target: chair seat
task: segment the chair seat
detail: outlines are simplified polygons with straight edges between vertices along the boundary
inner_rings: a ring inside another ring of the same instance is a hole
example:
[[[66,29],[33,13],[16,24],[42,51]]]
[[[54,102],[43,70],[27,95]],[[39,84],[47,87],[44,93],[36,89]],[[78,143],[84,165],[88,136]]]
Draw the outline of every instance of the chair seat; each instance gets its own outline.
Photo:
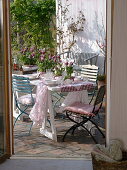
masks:
[[[24,95],[18,98],[17,100],[20,104],[25,105],[33,105],[34,104],[30,94],[26,95]],[[36,95],[36,94],[32,94],[34,101],[35,103]]]
[[[94,116],[96,115],[92,113],[94,105],[93,107],[93,105],[85,104],[80,102],[76,102],[71,105],[65,108],[65,111],[68,111],[76,113],[76,114],[80,114],[88,116]]]

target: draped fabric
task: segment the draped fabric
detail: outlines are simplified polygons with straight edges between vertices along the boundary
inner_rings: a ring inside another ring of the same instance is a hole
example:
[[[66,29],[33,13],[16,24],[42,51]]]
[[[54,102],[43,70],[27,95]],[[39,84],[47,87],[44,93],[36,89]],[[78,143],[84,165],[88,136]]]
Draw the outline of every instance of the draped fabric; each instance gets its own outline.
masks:
[[[43,84],[43,82],[39,83],[37,87],[36,98],[35,104],[32,109],[29,116],[31,120],[32,120],[34,125],[42,125],[44,122],[47,115],[48,107],[48,90],[47,86]]]

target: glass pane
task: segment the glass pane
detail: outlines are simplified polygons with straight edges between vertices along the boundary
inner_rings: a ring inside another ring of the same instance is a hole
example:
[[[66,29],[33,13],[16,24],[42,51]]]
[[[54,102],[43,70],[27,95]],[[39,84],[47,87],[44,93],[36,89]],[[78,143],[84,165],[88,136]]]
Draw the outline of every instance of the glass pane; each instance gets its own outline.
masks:
[[[5,92],[5,87],[4,80],[5,82],[4,69],[4,43],[3,34],[4,36],[3,27],[3,7],[2,0],[0,0],[0,157],[4,156],[6,153],[6,149],[5,151],[6,145],[6,136],[5,131],[6,133],[5,118],[5,108],[4,110],[5,104],[5,100],[4,95],[5,97],[4,90]]]

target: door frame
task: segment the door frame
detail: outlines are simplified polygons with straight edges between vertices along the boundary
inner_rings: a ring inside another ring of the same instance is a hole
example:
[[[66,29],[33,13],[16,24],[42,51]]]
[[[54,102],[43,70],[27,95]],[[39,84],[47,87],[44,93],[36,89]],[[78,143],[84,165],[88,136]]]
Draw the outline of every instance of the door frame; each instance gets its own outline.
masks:
[[[10,106],[7,108],[6,109],[6,113],[10,113],[8,114],[7,115],[7,141],[8,139],[7,148],[7,154],[6,158],[9,158],[14,152],[14,144],[13,139],[14,141],[13,134],[13,118],[12,103],[13,99],[12,101],[11,78],[11,73],[12,68],[11,63],[11,58],[10,53],[11,55],[10,41],[9,36],[10,38],[10,27],[9,23],[10,1],[8,0],[3,0],[5,8],[4,13],[5,17],[5,21],[6,25],[5,28],[6,32],[5,39],[6,54],[5,61],[6,65],[5,74],[7,78],[6,84],[6,88],[9,90],[6,92],[6,105]],[[106,110],[106,144],[110,143],[109,142],[109,131],[110,131],[109,127],[110,103],[110,98],[111,80],[111,63],[112,45],[112,36],[113,10],[113,6],[114,0],[106,0],[106,8],[107,26],[107,54],[106,58],[107,68],[107,85]],[[10,86],[8,89],[8,83]],[[9,54],[8,52],[9,50]]]
[[[10,128],[11,123],[10,123],[12,119],[12,112],[11,93],[11,74],[10,69],[11,71],[10,58],[11,60],[10,53],[10,33],[9,18],[9,0],[2,0],[3,8],[3,28],[4,32],[2,33],[3,35],[3,42],[4,50],[3,48],[4,58],[4,73],[5,81],[4,79],[5,89],[4,93],[5,99],[5,104],[4,108],[5,112],[5,116],[6,132],[5,131],[6,135],[5,136],[6,150],[5,154],[1,157],[0,158],[0,163],[7,159],[11,156],[12,152],[13,145],[12,144],[12,128]]]
[[[110,138],[109,139],[110,125],[110,116],[111,112],[110,114],[111,101],[110,98],[111,100],[111,82],[112,66],[112,43],[113,27],[113,18],[114,4],[114,0],[107,0],[107,60],[106,58],[107,62],[107,73],[106,71],[107,77],[107,92],[106,96],[107,94],[106,104],[107,102],[106,107],[106,144],[109,144]]]

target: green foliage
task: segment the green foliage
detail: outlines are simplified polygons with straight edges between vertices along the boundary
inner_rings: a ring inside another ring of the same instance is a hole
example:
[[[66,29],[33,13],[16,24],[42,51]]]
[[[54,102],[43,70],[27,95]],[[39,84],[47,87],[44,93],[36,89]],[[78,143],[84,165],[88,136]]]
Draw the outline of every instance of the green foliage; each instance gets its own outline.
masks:
[[[69,77],[71,77],[71,75],[73,72],[73,66],[66,66],[66,70],[68,78]]]
[[[58,64],[59,66],[60,61],[61,61],[59,56],[51,55],[49,51],[45,51],[45,49],[38,50],[40,51],[40,54],[37,61],[37,64],[40,72],[46,72],[47,69],[51,69],[49,70],[54,71],[55,70],[55,66],[56,68]]]
[[[26,65],[35,65],[37,61],[39,55],[39,51],[34,47],[29,48],[27,47],[23,48],[22,48],[18,56],[18,60],[19,60],[21,64]]]
[[[66,74],[65,79],[70,79],[72,77],[73,69],[73,63],[71,62],[66,62],[65,65],[66,72],[67,76]]]
[[[12,32],[11,30],[12,40],[12,47],[18,49],[25,45],[27,46],[31,46],[33,45],[37,47],[47,47],[51,48],[54,47],[55,43],[54,37],[52,36],[55,36],[54,28],[55,26],[55,15],[56,9],[55,4],[55,0],[14,0],[14,2],[11,2],[10,10],[11,12],[11,26]]]
[[[59,62],[55,68],[55,73],[54,71],[56,77],[57,76],[62,76],[62,74],[65,70],[65,68],[63,67],[61,62]]]
[[[100,81],[105,81],[106,79],[106,75],[105,74],[101,75],[103,74],[99,74],[97,77],[97,80]]]

